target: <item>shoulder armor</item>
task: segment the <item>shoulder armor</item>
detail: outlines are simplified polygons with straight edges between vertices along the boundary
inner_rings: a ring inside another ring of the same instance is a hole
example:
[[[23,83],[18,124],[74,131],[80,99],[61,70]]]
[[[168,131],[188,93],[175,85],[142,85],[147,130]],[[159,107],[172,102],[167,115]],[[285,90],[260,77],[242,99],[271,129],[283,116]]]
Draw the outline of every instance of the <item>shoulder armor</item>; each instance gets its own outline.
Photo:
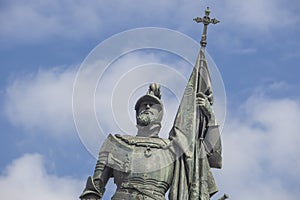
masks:
[[[105,141],[102,146],[99,154],[99,158],[104,157],[106,157],[106,165],[117,170],[125,172],[129,172],[129,164],[131,160],[130,155],[133,151],[133,147],[132,147],[116,137],[110,134]]]

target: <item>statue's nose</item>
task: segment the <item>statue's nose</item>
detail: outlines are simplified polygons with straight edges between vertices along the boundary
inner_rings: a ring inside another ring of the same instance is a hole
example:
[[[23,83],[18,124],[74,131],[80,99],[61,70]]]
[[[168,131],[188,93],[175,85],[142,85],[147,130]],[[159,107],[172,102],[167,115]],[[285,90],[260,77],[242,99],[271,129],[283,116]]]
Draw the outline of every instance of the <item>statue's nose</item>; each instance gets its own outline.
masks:
[[[150,105],[148,103],[146,106],[146,109],[150,109]]]

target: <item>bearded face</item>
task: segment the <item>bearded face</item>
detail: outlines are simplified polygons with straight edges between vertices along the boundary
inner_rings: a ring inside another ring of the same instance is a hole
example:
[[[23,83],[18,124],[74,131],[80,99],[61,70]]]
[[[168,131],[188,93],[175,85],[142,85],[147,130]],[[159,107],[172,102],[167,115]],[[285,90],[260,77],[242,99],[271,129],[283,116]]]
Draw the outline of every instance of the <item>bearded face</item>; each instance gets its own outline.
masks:
[[[148,126],[153,120],[152,121],[148,113],[143,112],[141,113],[137,116],[137,124],[141,126]]]
[[[151,124],[152,123],[156,122],[160,114],[160,110],[161,110],[158,104],[153,104],[153,102],[147,101],[146,101],[142,103],[141,104],[138,111],[137,116],[137,124],[140,126],[147,126]]]

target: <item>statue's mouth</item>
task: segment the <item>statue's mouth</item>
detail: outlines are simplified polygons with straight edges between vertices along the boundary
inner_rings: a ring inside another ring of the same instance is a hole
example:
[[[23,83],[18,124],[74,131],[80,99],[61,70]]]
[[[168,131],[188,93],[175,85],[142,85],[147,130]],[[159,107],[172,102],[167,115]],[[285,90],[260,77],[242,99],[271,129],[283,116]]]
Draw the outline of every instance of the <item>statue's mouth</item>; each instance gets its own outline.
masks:
[[[148,111],[144,111],[140,114],[148,114],[146,115],[151,114],[153,115],[153,112],[146,110]]]

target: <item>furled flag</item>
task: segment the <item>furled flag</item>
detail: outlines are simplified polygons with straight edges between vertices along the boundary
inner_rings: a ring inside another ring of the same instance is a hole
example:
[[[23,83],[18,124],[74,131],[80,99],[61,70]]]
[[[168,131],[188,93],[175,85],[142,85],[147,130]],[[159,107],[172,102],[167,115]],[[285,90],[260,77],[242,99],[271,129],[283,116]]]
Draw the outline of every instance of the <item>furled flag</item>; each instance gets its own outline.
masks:
[[[174,125],[170,133],[170,138],[173,142],[174,150],[178,158],[175,162],[175,172],[169,195],[169,199],[174,200],[207,200],[218,191],[210,168],[221,168],[222,164],[221,149],[222,151],[220,134],[218,125],[216,123],[213,111],[210,110],[213,103],[213,96],[211,80],[205,56],[204,48],[202,46],[192,73],[185,89],[174,123]],[[205,106],[208,109],[203,109],[197,102],[198,97],[206,98],[209,105]]]

